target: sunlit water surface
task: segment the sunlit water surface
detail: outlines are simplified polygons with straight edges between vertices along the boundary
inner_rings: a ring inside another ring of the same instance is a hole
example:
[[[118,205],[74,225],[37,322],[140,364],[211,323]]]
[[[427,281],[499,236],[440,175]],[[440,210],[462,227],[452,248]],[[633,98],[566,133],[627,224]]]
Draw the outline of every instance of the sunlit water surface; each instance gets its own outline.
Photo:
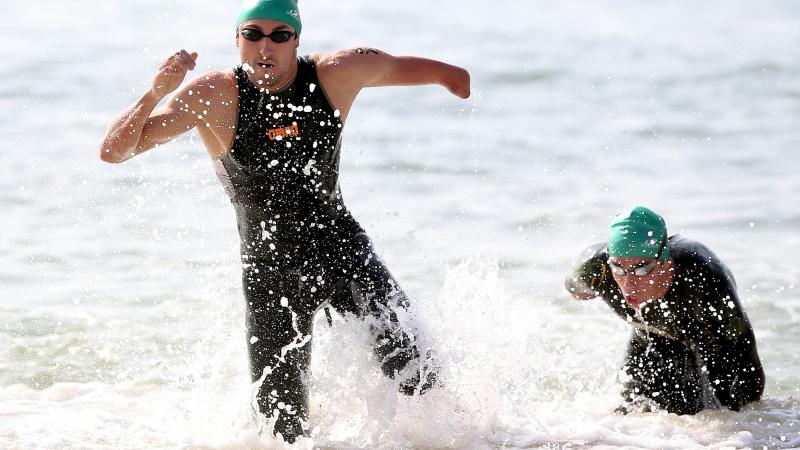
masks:
[[[422,1],[391,2],[303,0],[302,53],[368,45],[393,53],[429,56],[469,68],[473,82],[473,98],[464,102],[435,87],[376,89],[363,92],[349,117],[343,150],[341,184],[348,205],[373,237],[378,251],[412,297],[423,344],[438,349],[445,386],[420,398],[402,398],[374,366],[363,325],[353,321],[317,322],[312,372],[312,437],[297,446],[340,449],[411,448],[800,448],[800,286],[800,203],[800,129],[799,3],[791,1],[564,2]],[[96,148],[109,120],[146,89],[161,59],[182,47],[199,52],[198,72],[237,64],[232,24],[238,1],[55,2],[47,1],[4,5],[0,21],[0,138],[0,222],[0,448],[280,448],[281,444],[257,434],[247,412],[250,402],[237,236],[233,212],[195,134],[119,166],[98,161]],[[706,411],[694,416],[651,414],[613,415],[619,389],[615,379],[630,329],[601,303],[570,301],[560,282],[582,247],[603,239],[609,219],[619,209],[640,202],[665,215],[670,230],[705,242],[731,267],[756,334],[768,381],[764,399],[739,412]]]

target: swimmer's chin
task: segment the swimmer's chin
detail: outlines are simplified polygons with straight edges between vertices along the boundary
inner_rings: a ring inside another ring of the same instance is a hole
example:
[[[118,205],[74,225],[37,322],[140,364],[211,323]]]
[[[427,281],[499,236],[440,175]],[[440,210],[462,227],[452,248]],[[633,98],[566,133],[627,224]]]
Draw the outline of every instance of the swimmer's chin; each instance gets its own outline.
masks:
[[[643,305],[654,302],[660,299],[654,298],[642,299],[635,297],[624,297],[626,302],[631,308],[635,309],[639,309]]]
[[[649,300],[643,300],[636,297],[631,297],[625,296],[627,297],[624,297],[627,304],[631,307],[635,309],[638,309],[642,304],[647,302]]]

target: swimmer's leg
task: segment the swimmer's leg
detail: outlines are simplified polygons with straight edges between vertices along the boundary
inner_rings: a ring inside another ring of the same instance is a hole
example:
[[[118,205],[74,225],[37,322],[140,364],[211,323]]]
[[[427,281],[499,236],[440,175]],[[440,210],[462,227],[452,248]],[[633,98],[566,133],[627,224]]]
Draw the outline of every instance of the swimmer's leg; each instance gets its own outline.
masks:
[[[370,322],[375,339],[375,352],[384,374],[393,379],[402,371],[404,379],[400,385],[400,391],[407,395],[422,394],[435,385],[437,378],[429,351],[422,357],[416,343],[416,338],[409,328],[410,324],[403,321],[397,316],[406,314],[409,303],[407,296],[375,253],[369,239],[365,233],[358,233],[351,242],[352,248],[356,255],[348,273],[345,295],[353,307],[349,308]]]
[[[263,379],[257,394],[258,411],[269,418],[277,414],[273,434],[280,433],[286,441],[291,443],[304,434],[303,423],[308,419],[308,390],[302,378],[310,363],[312,318],[314,309],[304,303],[299,290],[298,273],[281,273],[273,268],[253,264],[244,269],[243,277],[245,298],[247,303],[246,314],[251,374],[253,382]]]
[[[701,381],[693,352],[677,341],[651,334],[648,341],[640,337],[634,332],[629,342],[627,355],[621,370],[625,374],[622,395],[626,404],[618,408],[617,412],[627,412],[643,406],[645,411],[648,410],[647,402],[652,402],[672,413],[683,414],[695,414],[703,408],[703,399]]]

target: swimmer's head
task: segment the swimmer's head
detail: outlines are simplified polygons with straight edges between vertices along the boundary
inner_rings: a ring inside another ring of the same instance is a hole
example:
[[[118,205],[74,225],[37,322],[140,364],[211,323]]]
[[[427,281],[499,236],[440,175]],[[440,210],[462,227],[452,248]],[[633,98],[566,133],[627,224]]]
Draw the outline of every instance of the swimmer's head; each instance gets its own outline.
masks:
[[[646,302],[664,298],[673,283],[675,264],[669,257],[670,251],[668,244],[666,227],[663,218],[645,207],[634,207],[618,214],[610,226],[608,245],[608,266],[627,304],[633,308],[638,308]]]
[[[242,4],[236,20],[237,29],[244,22],[251,19],[268,19],[282,22],[294,28],[297,37],[299,37],[302,26],[297,3],[297,0],[245,0]]]
[[[301,26],[300,17],[297,8],[297,0],[244,0],[237,20],[236,37],[236,45],[239,49],[243,72],[257,89],[275,91],[282,89],[292,82],[297,72],[297,51]]]
[[[624,211],[616,215],[609,229],[608,252],[609,257],[630,257],[657,258],[661,261],[668,260],[670,253],[667,241],[667,231],[664,219],[653,211],[643,206],[638,206]]]

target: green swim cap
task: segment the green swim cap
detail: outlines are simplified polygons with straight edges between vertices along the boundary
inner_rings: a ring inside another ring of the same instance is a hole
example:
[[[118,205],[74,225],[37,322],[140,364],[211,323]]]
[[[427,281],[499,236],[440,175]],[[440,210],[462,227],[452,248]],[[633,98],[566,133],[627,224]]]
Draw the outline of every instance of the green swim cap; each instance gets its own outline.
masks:
[[[244,21],[252,19],[269,19],[283,22],[293,27],[298,37],[302,29],[297,0],[244,0],[241,7],[236,23],[237,27]]]
[[[608,243],[608,256],[629,257],[640,257],[655,258],[667,236],[667,231],[664,219],[653,211],[645,207],[639,206],[623,211],[616,215],[610,227]],[[665,245],[659,259],[664,262],[669,256],[669,246]]]

